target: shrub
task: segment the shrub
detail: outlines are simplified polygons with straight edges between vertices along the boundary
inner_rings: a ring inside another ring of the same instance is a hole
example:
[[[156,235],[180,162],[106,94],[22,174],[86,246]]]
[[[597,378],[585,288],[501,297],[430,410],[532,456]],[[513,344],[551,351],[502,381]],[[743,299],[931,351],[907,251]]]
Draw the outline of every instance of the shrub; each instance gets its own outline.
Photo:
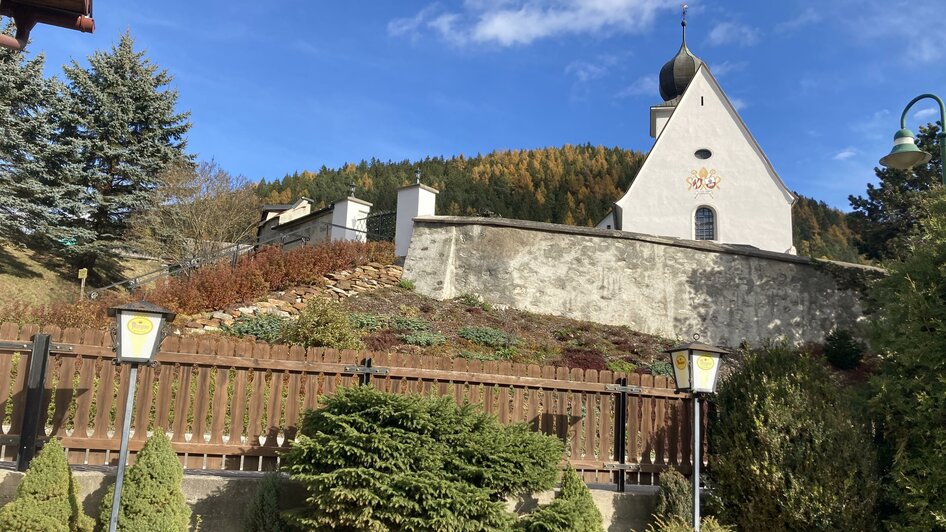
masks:
[[[471,326],[461,328],[458,333],[459,336],[474,343],[496,348],[501,347],[515,346],[519,343],[519,339],[513,335],[509,335],[503,331],[487,326]]]
[[[456,298],[457,301],[466,306],[472,308],[478,308],[484,311],[488,312],[492,310],[492,305],[484,299],[480,295],[471,293],[465,293]]]
[[[602,354],[598,350],[573,347],[567,347],[563,352],[560,360],[556,361],[556,365],[561,365],[572,368],[591,369],[600,371],[607,369],[607,362]]]
[[[269,343],[277,343],[282,339],[282,335],[286,320],[273,314],[263,314],[238,319],[232,325],[228,326],[224,325],[223,329],[226,334],[239,337],[252,336],[261,341]]]
[[[407,344],[418,346],[427,346],[440,345],[445,343],[446,339],[442,334],[428,331],[418,331],[410,334],[401,336],[401,340]]]
[[[524,424],[504,426],[472,405],[457,406],[452,399],[394,395],[365,386],[342,389],[323,399],[324,407],[304,413],[299,435],[284,458],[292,478],[304,484],[310,494],[306,507],[288,513],[291,523],[304,529],[333,530],[481,530],[508,529],[514,517],[503,508],[505,496],[549,488],[554,484],[564,447],[557,439],[533,432]]]
[[[518,523],[516,529],[527,532],[603,532],[602,517],[587,487],[572,467],[568,466],[563,475],[561,488],[551,503],[540,507]]]
[[[0,530],[7,532],[91,532],[95,522],[83,513],[78,501],[75,481],[69,468],[64,449],[57,440],[51,440],[32,461],[16,492],[14,500],[0,509]]]
[[[490,361],[505,360],[501,356],[505,353],[500,353],[497,351],[486,353],[482,353],[466,350],[461,350],[457,355],[458,357],[471,360],[486,361]]]
[[[673,374],[673,367],[669,362],[665,361],[657,361],[650,364],[649,368],[652,375],[659,376],[671,377]]]
[[[835,328],[826,335],[824,347],[824,355],[831,364],[840,369],[851,369],[858,366],[863,357],[864,349],[864,345],[856,339],[850,331],[842,329]]]
[[[301,345],[305,347],[323,347],[339,349],[359,349],[362,345],[357,332],[352,326],[350,321],[342,306],[336,302],[325,298],[313,298],[306,305],[296,320],[287,324],[283,333],[283,338],[290,343]]]
[[[647,527],[646,532],[691,532],[695,529],[691,526],[692,521],[692,516],[684,518],[678,516],[670,518],[657,518],[655,523]],[[721,524],[713,517],[709,516],[707,517],[702,517],[700,523],[701,532],[731,532],[733,528]]]
[[[415,331],[424,331],[429,330],[430,324],[426,319],[404,316],[393,317],[390,323],[391,328],[396,330]]]
[[[923,234],[913,247],[911,256],[902,261],[885,264],[890,274],[873,288],[871,298],[878,306],[872,316],[872,346],[883,353],[883,366],[871,385],[875,393],[870,405],[881,427],[886,478],[885,506],[892,509],[888,525],[895,530],[946,530],[946,433],[943,429],[946,411],[946,329],[943,325],[946,314],[946,236],[946,194],[942,187],[934,187],[922,204],[925,211],[922,222]]]
[[[408,279],[403,278],[399,281],[398,286],[401,288],[408,290],[414,290],[415,288],[415,283],[412,281]]]
[[[263,477],[256,495],[251,506],[248,511],[244,528],[245,532],[288,532],[290,529],[288,524],[282,516],[279,509],[280,478],[278,473],[269,473]]]
[[[368,331],[375,331],[380,330],[386,327],[387,321],[385,317],[367,313],[351,313],[349,316],[349,320],[354,327],[360,329]]]
[[[191,512],[185,501],[181,486],[183,475],[183,470],[178,457],[164,433],[157,432],[148,439],[136,458],[135,464],[126,470],[121,497],[118,525],[118,530],[133,532],[158,531],[188,531]],[[114,485],[108,489],[102,502],[99,520],[100,526],[107,527],[110,517],[112,500],[114,493]]]
[[[680,518],[688,521],[692,520],[693,510],[693,492],[691,483],[676,469],[669,468],[660,473],[659,478],[660,488],[657,495],[657,503],[655,511],[655,515],[665,520],[671,520],[675,518]]]
[[[607,369],[613,372],[622,373],[632,373],[637,369],[637,365],[626,360],[620,359],[616,360],[612,360],[607,362]]]
[[[715,484],[714,495],[723,519],[745,530],[871,530],[876,524],[875,506],[878,490],[874,448],[849,394],[839,388],[818,362],[785,348],[773,347],[747,356],[744,366],[720,384],[708,434],[714,455],[709,472]]]

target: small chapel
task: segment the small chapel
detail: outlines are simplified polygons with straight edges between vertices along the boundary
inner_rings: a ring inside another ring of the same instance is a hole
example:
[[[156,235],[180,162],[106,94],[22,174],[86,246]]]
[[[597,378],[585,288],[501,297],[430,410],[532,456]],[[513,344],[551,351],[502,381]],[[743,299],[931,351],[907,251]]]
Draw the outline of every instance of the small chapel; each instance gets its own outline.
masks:
[[[756,247],[762,250],[794,254],[791,210],[796,197],[785,185],[706,65],[688,49],[686,41],[686,15],[684,11],[682,44],[676,55],[661,68],[659,76],[659,91],[663,102],[650,107],[650,135],[656,140],[637,175],[622,198],[615,203],[611,212],[598,224],[598,228]]]

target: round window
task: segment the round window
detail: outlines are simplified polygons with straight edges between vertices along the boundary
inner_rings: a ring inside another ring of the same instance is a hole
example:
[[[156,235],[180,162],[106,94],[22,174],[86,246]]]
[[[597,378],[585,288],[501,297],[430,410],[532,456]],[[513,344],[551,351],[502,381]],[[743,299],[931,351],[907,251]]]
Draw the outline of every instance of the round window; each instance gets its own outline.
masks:
[[[709,159],[712,155],[711,151],[707,149],[698,149],[694,154],[696,158],[706,160],[704,159]]]

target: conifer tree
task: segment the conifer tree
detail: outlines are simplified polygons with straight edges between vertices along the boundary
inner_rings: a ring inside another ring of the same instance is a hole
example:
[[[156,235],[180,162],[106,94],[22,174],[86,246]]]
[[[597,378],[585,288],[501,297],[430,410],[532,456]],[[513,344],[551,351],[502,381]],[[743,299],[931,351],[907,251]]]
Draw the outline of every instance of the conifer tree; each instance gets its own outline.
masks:
[[[187,113],[176,112],[177,92],[167,88],[172,79],[169,73],[151,62],[143,52],[136,51],[130,34],[126,32],[109,52],[98,51],[90,56],[87,69],[76,62],[64,68],[67,85],[66,98],[59,117],[58,143],[68,151],[70,163],[62,169],[61,178],[80,187],[82,208],[65,212],[67,226],[78,230],[79,238],[70,250],[80,264],[94,266],[96,253],[106,252],[122,238],[132,213],[149,205],[152,190],[160,185],[160,174],[174,161],[184,158],[185,136],[190,126]]]
[[[68,465],[64,450],[58,440],[51,440],[32,461],[16,492],[16,498],[0,510],[0,530],[7,532],[92,532],[94,521],[83,513],[79,504],[74,479]]]
[[[40,56],[30,59],[22,52],[0,48],[0,130],[3,134],[0,138],[0,238],[7,240],[19,238],[28,233],[43,233],[56,226],[61,218],[56,207],[73,201],[75,189],[57,179],[57,166],[61,160],[53,143],[54,129],[51,109],[63,95],[58,91],[60,85],[43,77],[44,58]],[[9,25],[4,32],[10,33]]]
[[[185,501],[181,487],[183,476],[183,470],[176,454],[166,436],[160,431],[149,438],[137,456],[135,464],[126,471],[121,497],[118,525],[117,530],[127,532],[184,532],[188,530],[191,512]],[[107,526],[111,515],[111,507],[115,486],[111,486],[103,499],[99,519],[100,525]]]

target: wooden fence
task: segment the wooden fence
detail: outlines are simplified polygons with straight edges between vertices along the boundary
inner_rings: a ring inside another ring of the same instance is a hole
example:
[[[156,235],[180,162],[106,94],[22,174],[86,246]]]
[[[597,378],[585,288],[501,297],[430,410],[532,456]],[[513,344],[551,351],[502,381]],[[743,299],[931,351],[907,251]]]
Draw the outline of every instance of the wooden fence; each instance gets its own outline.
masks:
[[[395,393],[427,393],[477,403],[504,422],[525,422],[545,433],[556,435],[565,443],[566,459],[582,473],[586,482],[613,482],[616,392],[607,389],[625,375],[611,372],[392,354],[278,346],[206,337],[171,337],[164,340],[156,366],[139,371],[130,445],[132,453],[140,449],[150,431],[165,430],[187,469],[272,470],[278,466],[279,455],[294,437],[303,409],[318,407],[319,397],[359,382],[359,376],[350,370],[367,357],[388,373],[370,378],[374,386]],[[73,464],[116,464],[123,416],[121,401],[128,387],[128,365],[114,366],[110,335],[106,331],[47,328],[54,344],[47,372],[43,422],[47,435],[60,438]],[[691,464],[690,402],[687,396],[675,393],[666,377],[627,375],[630,386],[641,386],[641,393],[627,395],[626,482],[651,484],[662,469],[672,466],[687,474]],[[0,349],[0,461],[15,461],[25,400],[25,379],[29,349],[18,350]],[[28,342],[39,328],[5,323],[0,328],[0,341]]]

